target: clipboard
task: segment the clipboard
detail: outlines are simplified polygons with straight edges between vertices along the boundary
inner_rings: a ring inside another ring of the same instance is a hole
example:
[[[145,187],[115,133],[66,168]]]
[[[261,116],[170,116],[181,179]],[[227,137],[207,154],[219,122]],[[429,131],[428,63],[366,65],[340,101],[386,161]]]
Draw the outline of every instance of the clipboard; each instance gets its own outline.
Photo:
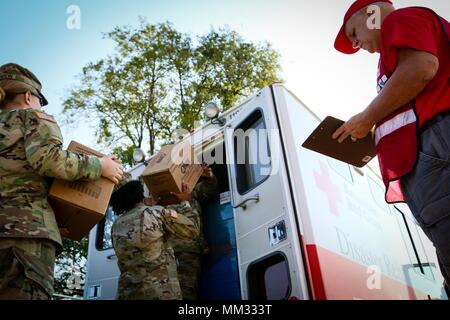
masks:
[[[373,136],[370,132],[365,138],[359,139],[355,142],[351,141],[350,137],[346,139],[341,143],[334,139],[332,139],[332,134],[345,122],[328,115],[302,144],[303,147],[320,153],[344,162],[359,168],[363,167],[376,156],[376,148]]]

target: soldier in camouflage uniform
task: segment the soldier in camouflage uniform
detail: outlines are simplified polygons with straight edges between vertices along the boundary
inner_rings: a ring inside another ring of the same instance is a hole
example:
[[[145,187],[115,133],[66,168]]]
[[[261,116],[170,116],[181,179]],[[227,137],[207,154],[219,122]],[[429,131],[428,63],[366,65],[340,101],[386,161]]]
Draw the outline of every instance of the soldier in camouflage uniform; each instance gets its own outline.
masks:
[[[137,180],[129,182],[114,192],[111,201],[112,209],[121,216],[114,222],[112,229],[112,240],[121,273],[119,280],[118,299],[161,300],[182,300],[182,293],[178,279],[176,263],[173,248],[167,240],[169,236],[181,238],[187,240],[197,238],[199,231],[192,221],[172,209],[165,208],[157,205],[147,206],[143,204],[144,198],[143,184]]]
[[[201,203],[203,203],[217,193],[217,180],[208,166],[204,165],[204,170],[199,182],[196,185],[191,194],[185,193],[176,195],[181,203],[167,206],[167,208],[171,208],[184,215],[191,220],[200,231],[199,236],[195,239],[187,241],[171,237],[170,239],[174,249],[178,267],[178,276],[184,300],[197,300],[198,282],[201,270],[201,257],[208,252],[208,247],[202,231],[202,214]]]
[[[62,138],[59,127],[53,117],[40,111],[47,101],[41,92],[41,84],[34,74],[17,64],[8,64],[0,67],[0,299],[49,299],[53,293],[53,272],[55,256],[62,248],[61,236],[52,209],[47,201],[49,187],[46,177],[70,180],[96,180],[102,175],[117,183],[122,174],[122,166],[114,162],[112,157],[99,158],[62,150]]]

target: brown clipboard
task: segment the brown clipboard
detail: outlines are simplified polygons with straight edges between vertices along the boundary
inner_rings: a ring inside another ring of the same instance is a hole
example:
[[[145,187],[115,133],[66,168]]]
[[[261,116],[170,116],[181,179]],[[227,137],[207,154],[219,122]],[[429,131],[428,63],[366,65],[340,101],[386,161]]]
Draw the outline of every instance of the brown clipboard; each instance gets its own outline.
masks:
[[[302,144],[303,147],[320,153],[360,168],[364,166],[376,156],[376,149],[374,139],[371,132],[364,139],[359,139],[354,142],[349,137],[340,144],[336,139],[332,139],[332,135],[345,121],[329,116],[328,115]]]

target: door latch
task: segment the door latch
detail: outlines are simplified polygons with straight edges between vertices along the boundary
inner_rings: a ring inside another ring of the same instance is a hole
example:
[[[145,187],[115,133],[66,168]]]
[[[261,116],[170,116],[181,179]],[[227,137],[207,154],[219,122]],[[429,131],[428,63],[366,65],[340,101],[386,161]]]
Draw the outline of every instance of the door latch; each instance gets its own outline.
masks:
[[[260,200],[260,198],[259,194],[255,194],[254,196],[249,197],[245,199],[237,205],[232,208],[235,208],[242,207],[244,211],[245,209],[246,211],[247,205],[246,203],[250,201],[255,201],[257,204]]]

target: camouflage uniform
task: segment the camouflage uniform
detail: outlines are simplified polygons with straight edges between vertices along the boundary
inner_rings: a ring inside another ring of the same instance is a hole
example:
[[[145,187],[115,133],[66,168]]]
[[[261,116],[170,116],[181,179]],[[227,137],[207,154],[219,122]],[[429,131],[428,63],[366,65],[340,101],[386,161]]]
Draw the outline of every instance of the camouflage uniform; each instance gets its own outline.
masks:
[[[208,247],[202,231],[202,212],[200,204],[212,197],[217,193],[217,180],[215,176],[210,178],[203,178],[195,187],[191,193],[192,197],[192,201],[183,201],[178,204],[166,206],[175,210],[190,219],[200,231],[199,236],[192,240],[184,240],[171,237],[170,240],[174,249],[178,267],[178,275],[184,300],[197,300],[198,279],[200,275],[201,261],[202,255],[208,253]]]
[[[0,299],[41,300],[48,300],[53,292],[53,268],[55,260],[55,246],[49,241],[43,241],[40,239],[23,239],[19,241],[13,238],[9,239],[4,238],[0,240]]]
[[[112,238],[115,251],[118,258],[118,263],[121,274],[119,280],[118,299],[160,300],[182,300],[182,295],[177,275],[177,269],[173,249],[167,239],[170,235],[186,239],[192,239],[198,237],[199,232],[194,223],[182,215],[178,215],[175,211],[161,206],[149,206],[139,203],[132,209],[119,217],[114,223],[112,229]]]
[[[70,180],[95,180],[101,176],[101,164],[97,157],[82,155],[73,152],[61,150],[63,142],[59,127],[53,117],[42,112],[32,109],[17,109],[7,112],[0,109],[0,298],[19,299],[34,299],[41,298],[48,299],[53,293],[53,271],[55,256],[62,248],[62,241],[53,211],[47,201],[49,186],[46,177]],[[2,73],[6,69],[0,66],[0,85],[2,80]]]

